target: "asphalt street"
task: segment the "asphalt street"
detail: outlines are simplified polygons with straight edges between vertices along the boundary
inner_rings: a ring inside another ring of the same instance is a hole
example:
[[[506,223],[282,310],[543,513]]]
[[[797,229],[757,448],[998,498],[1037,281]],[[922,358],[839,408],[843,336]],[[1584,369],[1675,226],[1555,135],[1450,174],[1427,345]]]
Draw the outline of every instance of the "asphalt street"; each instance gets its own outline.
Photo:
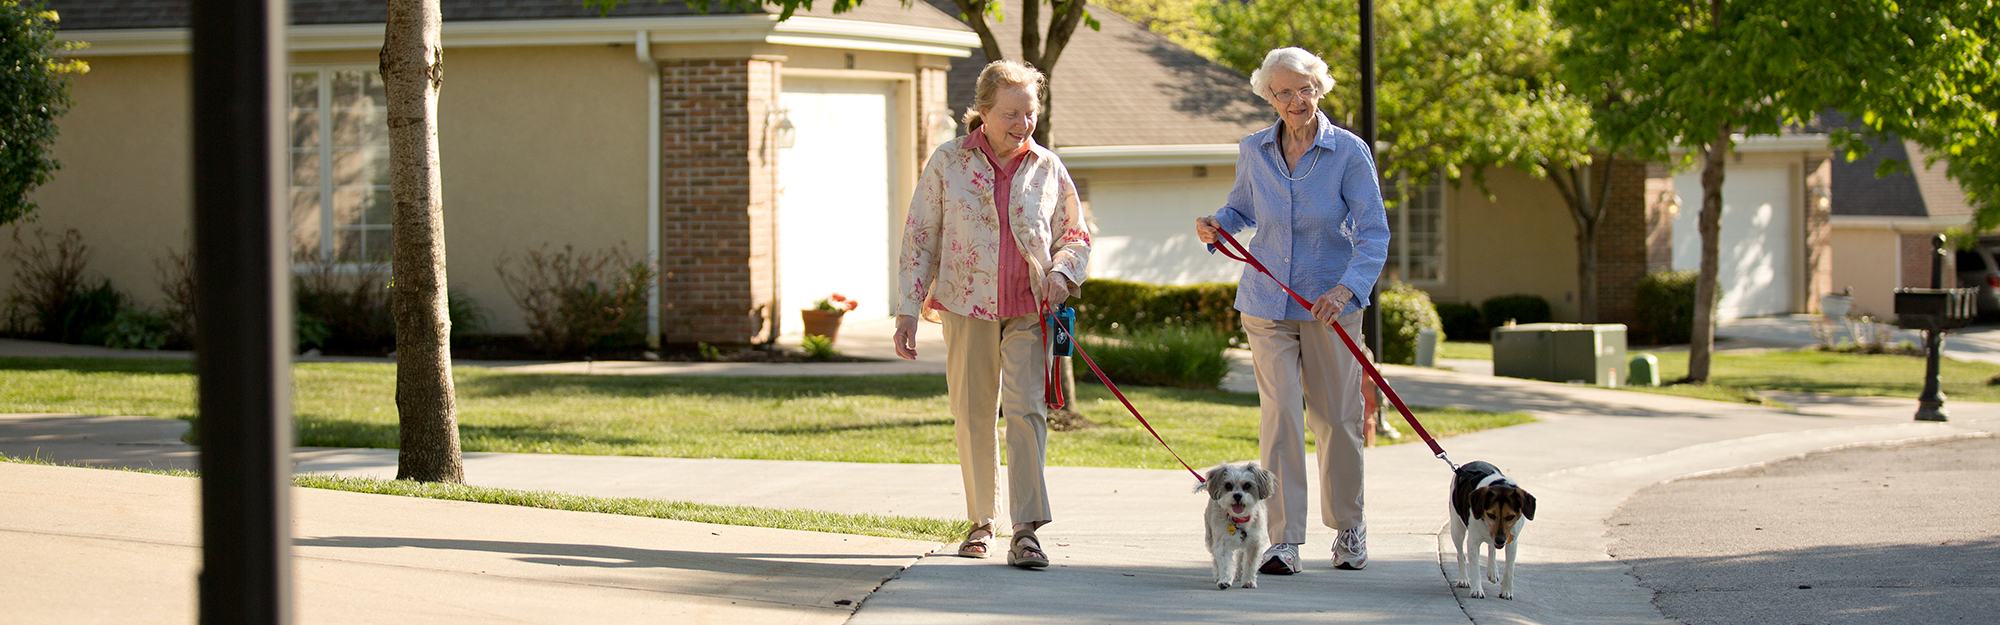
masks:
[[[1987,437],[1885,447],[1862,447],[1820,453],[1727,473],[1670,482],[1646,488],[1630,499],[1608,520],[1611,556],[1629,565],[1642,586],[1655,590],[1654,604],[1668,617],[1686,624],[1796,625],[1801,624],[1994,623],[2000,600],[2000,475],[2000,438]]]

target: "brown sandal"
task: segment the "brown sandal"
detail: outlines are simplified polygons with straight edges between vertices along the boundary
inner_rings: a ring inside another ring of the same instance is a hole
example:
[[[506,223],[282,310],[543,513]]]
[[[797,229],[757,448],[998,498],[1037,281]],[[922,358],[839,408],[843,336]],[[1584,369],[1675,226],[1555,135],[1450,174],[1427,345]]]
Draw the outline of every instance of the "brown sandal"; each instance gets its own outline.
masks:
[[[986,558],[990,557],[987,546],[986,539],[980,538],[981,539],[968,538],[960,543],[957,550],[958,557],[975,558]]]
[[[1016,567],[1027,569],[1038,569],[1047,567],[1050,563],[1038,540],[1033,533],[1018,533],[1013,537],[1009,555],[1009,564]]]

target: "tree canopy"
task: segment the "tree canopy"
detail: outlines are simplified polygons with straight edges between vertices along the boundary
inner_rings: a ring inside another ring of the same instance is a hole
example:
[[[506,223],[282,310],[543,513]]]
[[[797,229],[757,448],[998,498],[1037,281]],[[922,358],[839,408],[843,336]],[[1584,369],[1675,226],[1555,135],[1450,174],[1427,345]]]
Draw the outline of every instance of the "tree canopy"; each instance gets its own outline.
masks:
[[[87,71],[85,63],[60,56],[62,52],[79,46],[56,41],[54,30],[59,16],[38,3],[27,4],[17,0],[0,0],[0,69],[0,128],[0,225],[30,217],[38,207],[27,197],[34,188],[47,182],[60,165],[49,151],[58,134],[57,120],[72,106],[69,96],[69,74]]]
[[[1453,180],[1487,165],[1510,165],[1544,176],[1550,168],[1589,163],[1591,143],[1589,110],[1556,76],[1553,49],[1567,39],[1540,4],[1513,0],[1385,0],[1377,4],[1378,111],[1379,165],[1386,178],[1406,174],[1413,183],[1426,180],[1440,172]],[[1215,60],[1247,74],[1256,69],[1270,49],[1296,45],[1327,59],[1337,84],[1322,104],[1329,117],[1352,129],[1358,110],[1358,15],[1353,3],[1346,0],[1303,0],[1296,2],[1261,0],[1247,3],[1219,2],[1203,8],[1213,25]]]

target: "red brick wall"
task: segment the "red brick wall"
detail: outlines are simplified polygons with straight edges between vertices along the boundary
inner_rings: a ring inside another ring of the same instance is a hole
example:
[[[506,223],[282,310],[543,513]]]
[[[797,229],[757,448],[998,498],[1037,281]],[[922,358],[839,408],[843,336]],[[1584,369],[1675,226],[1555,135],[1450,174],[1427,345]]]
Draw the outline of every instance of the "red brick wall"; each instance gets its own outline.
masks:
[[[1906,234],[1900,234],[1899,241],[1901,264],[1901,287],[1932,288],[1931,269],[1935,252],[1932,239],[1936,234]],[[1951,255],[1947,254],[1945,258],[1943,284],[1947,287],[1956,286]]]
[[[759,59],[700,59],[662,61],[662,132],[661,311],[663,342],[676,343],[740,344],[769,341],[780,332],[774,312],[777,291],[775,205],[776,154],[766,117],[778,94],[780,61]]]
[[[1620,158],[1613,168],[1604,215],[1598,225],[1596,245],[1598,264],[1596,283],[1598,302],[1595,322],[1634,324],[1637,318],[1634,306],[1637,282],[1649,271],[1650,236],[1656,223],[1647,200],[1650,184],[1645,163]]]

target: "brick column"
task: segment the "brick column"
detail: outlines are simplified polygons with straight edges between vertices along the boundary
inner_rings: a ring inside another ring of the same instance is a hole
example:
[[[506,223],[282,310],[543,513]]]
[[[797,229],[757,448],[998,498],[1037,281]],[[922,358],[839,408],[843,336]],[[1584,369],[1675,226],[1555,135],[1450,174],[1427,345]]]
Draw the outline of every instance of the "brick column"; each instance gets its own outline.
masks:
[[[1803,312],[1820,313],[1820,298],[1832,293],[1831,220],[1830,202],[1831,184],[1831,159],[1807,159],[1804,169],[1806,173],[1803,239],[1805,246],[1806,267],[1804,272],[1806,301]]]
[[[662,341],[670,343],[747,344],[768,341],[779,333],[777,325],[776,156],[767,118],[777,102],[780,60],[752,58],[662,61],[662,144],[661,297]]]
[[[938,146],[953,138],[955,133],[939,132],[937,116],[942,115],[956,119],[954,112],[948,109],[948,92],[947,77],[950,65],[946,64],[936,67],[922,67],[916,73],[916,94],[918,114],[918,167],[921,168]]]
[[[1596,286],[1598,295],[1596,320],[1600,323],[1623,323],[1629,326],[1636,324],[1636,285],[1647,272],[1649,264],[1649,235],[1653,224],[1646,199],[1649,183],[1646,163],[1620,158],[1612,170],[1605,211],[1597,228],[1596,249],[1598,260]]]

